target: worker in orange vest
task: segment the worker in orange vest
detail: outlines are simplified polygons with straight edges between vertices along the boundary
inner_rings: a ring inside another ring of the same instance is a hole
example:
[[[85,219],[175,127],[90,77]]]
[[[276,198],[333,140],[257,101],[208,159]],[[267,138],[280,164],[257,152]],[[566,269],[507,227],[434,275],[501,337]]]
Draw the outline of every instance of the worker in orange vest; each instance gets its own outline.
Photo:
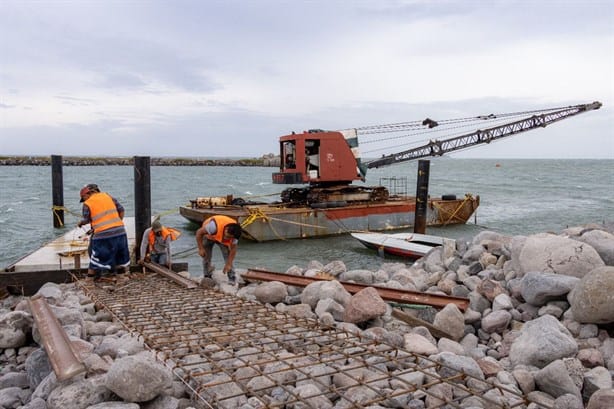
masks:
[[[152,222],[151,227],[144,231],[140,248],[140,256],[139,265],[143,262],[151,262],[165,266],[170,269],[172,264],[171,253],[171,242],[175,240],[179,237],[180,233],[178,230],[168,227],[163,226],[160,221],[157,219]]]
[[[80,190],[80,200],[83,204],[82,214],[83,218],[78,223],[78,227],[90,224],[92,234],[90,238],[88,276],[98,280],[104,273],[123,273],[130,263],[130,257],[127,236],[123,221],[124,213],[124,208],[117,200],[105,192],[101,192],[96,184],[88,184]]]
[[[223,271],[228,277],[228,281],[231,285],[236,283],[236,276],[233,265],[234,259],[237,253],[238,241],[241,235],[241,226],[232,218],[222,215],[215,215],[206,219],[196,233],[196,238],[199,254],[203,259],[203,275],[210,278],[215,268],[211,263],[213,245],[216,244],[221,250],[225,263]]]

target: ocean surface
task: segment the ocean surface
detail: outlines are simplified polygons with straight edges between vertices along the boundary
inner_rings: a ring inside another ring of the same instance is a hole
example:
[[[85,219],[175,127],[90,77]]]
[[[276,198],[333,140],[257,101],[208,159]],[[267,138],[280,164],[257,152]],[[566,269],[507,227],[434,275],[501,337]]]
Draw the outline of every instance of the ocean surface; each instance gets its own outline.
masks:
[[[448,194],[462,196],[467,192],[481,197],[481,205],[469,224],[427,229],[427,233],[458,239],[470,239],[482,230],[487,229],[509,235],[526,235],[542,232],[559,232],[567,227],[614,220],[614,160],[503,160],[437,158],[430,161],[429,193],[433,196]],[[72,213],[65,213],[65,227],[54,229],[52,215],[51,167],[19,166],[1,166],[0,171],[0,270],[76,226],[80,216],[79,189],[87,183],[96,183],[105,191],[117,198],[126,207],[126,216],[134,216],[134,167],[128,166],[63,167],[64,204]],[[198,196],[212,196],[232,194],[236,197],[253,198],[272,201],[279,192],[288,186],[271,184],[271,174],[277,168],[261,167],[155,167],[151,168],[152,215],[161,214],[163,224],[182,230],[183,234],[174,244],[175,261],[189,263],[189,271],[194,275],[202,274],[201,260],[195,249],[195,231],[197,226],[180,217],[178,208]],[[235,264],[237,268],[262,268],[283,272],[293,264],[304,268],[311,259],[325,263],[341,259],[349,269],[376,269],[384,262],[401,262],[405,260],[391,257],[382,258],[346,234],[329,238],[295,240],[261,243],[241,241]],[[410,195],[415,193],[417,162],[408,162],[369,171],[365,185],[378,185],[387,178],[407,178],[407,190]],[[221,269],[223,262],[218,249],[214,249],[213,262]]]

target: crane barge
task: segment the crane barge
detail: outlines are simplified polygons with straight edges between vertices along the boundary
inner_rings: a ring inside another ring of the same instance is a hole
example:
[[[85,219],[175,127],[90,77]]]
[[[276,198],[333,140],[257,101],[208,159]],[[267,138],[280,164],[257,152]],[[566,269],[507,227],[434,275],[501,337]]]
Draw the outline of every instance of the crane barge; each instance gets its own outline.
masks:
[[[284,189],[280,195],[280,200],[272,203],[258,202],[230,195],[222,196],[203,196],[190,201],[190,205],[180,207],[180,214],[187,219],[198,224],[212,215],[221,214],[234,218],[241,224],[245,237],[257,241],[317,237],[346,233],[353,231],[381,231],[413,227],[415,211],[415,197],[397,194],[385,186],[368,186],[351,184],[356,181],[364,182],[367,170],[427,157],[434,157],[483,144],[487,144],[520,133],[545,127],[551,124],[602,107],[600,102],[593,103],[531,111],[438,121],[428,118],[422,121],[370,126],[336,131],[326,131],[318,129],[282,136],[279,140],[280,170],[272,174],[273,184],[303,185]],[[448,194],[438,198],[429,197],[426,225],[431,226],[466,223],[479,206],[480,197],[467,194],[463,198]],[[455,129],[456,134],[430,140],[415,147],[367,161],[362,161],[358,141],[368,135],[395,134],[391,139],[397,144],[400,132],[407,136],[449,131]],[[489,124],[476,130],[462,131],[463,128],[474,126],[476,122],[480,125]]]

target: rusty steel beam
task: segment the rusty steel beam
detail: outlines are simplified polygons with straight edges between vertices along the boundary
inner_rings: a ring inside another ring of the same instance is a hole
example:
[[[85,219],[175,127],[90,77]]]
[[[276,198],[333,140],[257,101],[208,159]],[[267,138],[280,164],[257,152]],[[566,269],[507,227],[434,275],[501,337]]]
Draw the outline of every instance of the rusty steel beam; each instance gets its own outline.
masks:
[[[79,359],[72,348],[71,343],[66,333],[56,317],[43,297],[38,295],[28,299],[28,304],[40,334],[44,349],[47,353],[50,362],[58,380],[62,381],[67,380],[78,374],[82,373],[86,370],[85,366]]]
[[[354,294],[368,287],[373,287],[384,300],[398,302],[433,306],[442,308],[449,304],[455,304],[461,311],[465,311],[469,306],[469,299],[465,298],[407,290],[403,290],[345,282],[339,282],[350,294]],[[267,281],[279,281],[289,285],[298,286],[306,286],[314,282],[329,280],[325,278],[299,276],[258,269],[249,269],[246,273],[241,274],[241,277],[246,280]]]
[[[187,289],[193,289],[198,287],[198,284],[191,280],[184,277],[161,265],[148,262],[144,262],[143,265],[150,270],[165,277],[186,288]]]

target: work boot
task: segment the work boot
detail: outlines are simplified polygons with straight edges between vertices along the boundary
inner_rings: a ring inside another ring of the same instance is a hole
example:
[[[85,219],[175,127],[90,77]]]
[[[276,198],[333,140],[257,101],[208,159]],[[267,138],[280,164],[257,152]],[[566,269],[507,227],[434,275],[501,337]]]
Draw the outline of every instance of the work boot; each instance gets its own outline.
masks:
[[[207,269],[207,273],[203,276],[211,279],[213,271],[215,270],[215,266],[213,265],[208,265]]]

